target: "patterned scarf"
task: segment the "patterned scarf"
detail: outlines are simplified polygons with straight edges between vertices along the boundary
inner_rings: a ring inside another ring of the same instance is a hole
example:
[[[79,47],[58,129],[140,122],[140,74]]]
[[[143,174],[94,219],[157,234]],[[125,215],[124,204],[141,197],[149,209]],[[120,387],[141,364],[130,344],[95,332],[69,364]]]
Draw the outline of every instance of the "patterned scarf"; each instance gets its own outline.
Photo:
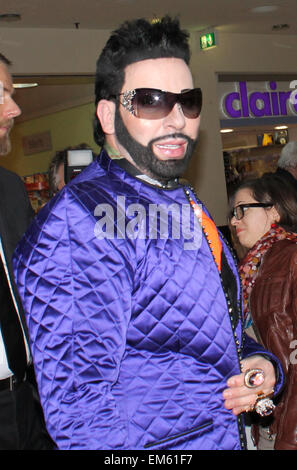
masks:
[[[287,232],[279,226],[273,224],[268,232],[256,242],[256,244],[252,247],[241,261],[239,265],[239,272],[241,277],[243,297],[244,307],[244,312],[245,328],[248,328],[252,323],[251,315],[249,309],[249,297],[253,288],[263,257],[270,247],[276,242],[285,239],[294,240],[297,244],[297,234],[292,232]]]

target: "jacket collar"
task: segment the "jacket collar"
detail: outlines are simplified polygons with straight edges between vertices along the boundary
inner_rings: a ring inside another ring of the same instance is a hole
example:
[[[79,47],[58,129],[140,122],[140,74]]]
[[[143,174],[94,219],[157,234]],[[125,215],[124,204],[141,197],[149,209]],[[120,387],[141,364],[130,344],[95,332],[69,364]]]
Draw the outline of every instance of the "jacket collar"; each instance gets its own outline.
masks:
[[[167,181],[160,181],[152,178],[146,175],[141,173],[139,169],[132,164],[125,158],[118,155],[113,155],[112,150],[108,148],[104,148],[102,152],[106,156],[111,159],[113,163],[117,165],[130,175],[148,184],[159,188],[166,189],[174,189],[179,187],[179,178],[175,178]]]

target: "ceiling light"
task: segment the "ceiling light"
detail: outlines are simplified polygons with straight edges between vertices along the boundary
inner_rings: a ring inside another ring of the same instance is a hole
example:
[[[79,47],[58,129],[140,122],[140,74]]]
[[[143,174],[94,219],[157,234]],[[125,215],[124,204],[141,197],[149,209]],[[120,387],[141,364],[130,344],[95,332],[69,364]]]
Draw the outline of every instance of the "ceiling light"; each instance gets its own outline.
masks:
[[[265,6],[261,6],[253,8],[250,11],[253,13],[269,13],[278,10],[279,7],[275,5],[267,5]]]
[[[38,85],[38,83],[14,83],[13,86],[16,89],[28,88],[37,87]]]
[[[281,126],[275,126],[274,129],[277,130],[281,130],[288,129],[288,126],[284,125],[279,125]]]
[[[230,129],[226,128],[227,129],[221,129],[220,132],[223,133],[230,133],[234,132],[234,129]]]

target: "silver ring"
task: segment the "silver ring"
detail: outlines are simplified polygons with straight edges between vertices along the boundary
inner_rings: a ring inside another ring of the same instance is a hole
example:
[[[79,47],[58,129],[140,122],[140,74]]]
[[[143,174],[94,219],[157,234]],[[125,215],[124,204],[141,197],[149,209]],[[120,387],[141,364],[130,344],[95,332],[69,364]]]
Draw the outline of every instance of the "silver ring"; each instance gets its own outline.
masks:
[[[264,371],[261,369],[249,369],[245,372],[244,377],[244,384],[249,388],[253,388],[259,386],[264,382],[265,376]]]

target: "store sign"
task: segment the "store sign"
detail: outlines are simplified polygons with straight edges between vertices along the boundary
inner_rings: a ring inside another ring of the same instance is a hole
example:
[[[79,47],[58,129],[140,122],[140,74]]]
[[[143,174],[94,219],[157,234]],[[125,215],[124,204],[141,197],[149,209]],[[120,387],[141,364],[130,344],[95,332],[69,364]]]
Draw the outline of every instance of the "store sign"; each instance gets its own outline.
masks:
[[[297,88],[297,80],[290,82],[278,82],[274,81],[262,82],[255,82],[241,81],[232,85],[235,91],[221,93],[222,98],[221,103],[221,107],[222,117],[231,119],[269,117],[297,116]],[[230,83],[221,82],[219,87],[223,88],[230,87]]]

